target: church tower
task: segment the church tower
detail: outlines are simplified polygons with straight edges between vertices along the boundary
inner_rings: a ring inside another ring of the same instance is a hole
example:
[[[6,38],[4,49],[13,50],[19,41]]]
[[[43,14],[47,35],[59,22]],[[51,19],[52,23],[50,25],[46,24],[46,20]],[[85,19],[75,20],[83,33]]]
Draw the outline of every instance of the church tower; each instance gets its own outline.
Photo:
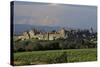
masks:
[[[93,28],[91,26],[90,33],[93,33]]]
[[[33,38],[35,35],[35,30],[30,30],[29,32],[30,38]]]
[[[64,38],[65,36],[65,29],[63,28],[58,32],[62,35],[60,36]]]

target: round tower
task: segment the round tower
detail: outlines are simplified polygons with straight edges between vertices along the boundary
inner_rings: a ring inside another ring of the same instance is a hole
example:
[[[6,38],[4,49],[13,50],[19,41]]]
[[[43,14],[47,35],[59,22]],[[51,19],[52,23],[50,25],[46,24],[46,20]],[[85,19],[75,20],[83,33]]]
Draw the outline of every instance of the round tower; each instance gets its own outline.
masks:
[[[65,37],[65,29],[63,28],[58,32],[60,33],[62,37]]]
[[[33,38],[35,35],[35,31],[34,30],[30,30],[29,32],[30,38]]]

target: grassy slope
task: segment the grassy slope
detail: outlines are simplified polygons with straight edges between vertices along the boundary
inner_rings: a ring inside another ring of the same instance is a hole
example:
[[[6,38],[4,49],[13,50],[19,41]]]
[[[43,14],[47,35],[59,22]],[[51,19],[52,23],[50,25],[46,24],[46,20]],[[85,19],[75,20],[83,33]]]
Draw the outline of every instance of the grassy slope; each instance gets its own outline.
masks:
[[[66,52],[67,56],[66,55],[67,62],[77,62],[92,61],[96,61],[97,59],[97,50],[95,49],[70,49],[66,50],[54,50],[42,51],[38,51],[26,52],[14,53],[14,61],[15,65],[20,65],[35,64],[47,64],[49,61],[48,60],[54,61],[52,60],[57,57],[58,56],[59,56],[64,52]]]

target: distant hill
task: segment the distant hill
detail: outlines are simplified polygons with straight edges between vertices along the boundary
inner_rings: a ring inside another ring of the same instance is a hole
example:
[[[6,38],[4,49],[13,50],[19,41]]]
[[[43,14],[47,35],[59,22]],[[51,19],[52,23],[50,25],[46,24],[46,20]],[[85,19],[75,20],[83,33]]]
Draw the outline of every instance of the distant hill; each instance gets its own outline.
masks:
[[[40,26],[34,25],[22,24],[14,24],[14,32],[15,34],[19,34],[25,31],[31,30],[32,29],[36,29],[41,31],[48,32],[49,30],[49,32],[53,30],[57,30],[56,31],[62,28],[58,26],[54,27],[50,26]]]
[[[63,27],[57,26],[43,26],[35,25],[23,24],[14,24],[14,34],[19,34],[25,31],[26,31],[34,29],[39,30],[45,32],[50,32],[54,30],[58,31],[58,30],[62,28]],[[67,29],[65,30],[75,29],[77,28],[68,28],[67,26],[63,28]],[[94,30],[94,32],[97,32],[97,30]],[[89,28],[89,30],[90,30],[90,29]]]

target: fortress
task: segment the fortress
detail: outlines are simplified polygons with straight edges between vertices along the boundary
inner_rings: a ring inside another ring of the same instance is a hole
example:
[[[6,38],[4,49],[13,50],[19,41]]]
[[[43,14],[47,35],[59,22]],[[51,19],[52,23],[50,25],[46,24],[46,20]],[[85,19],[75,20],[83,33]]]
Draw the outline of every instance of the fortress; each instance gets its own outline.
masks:
[[[32,39],[45,40],[55,40],[61,38],[65,39],[66,38],[68,37],[66,30],[63,28],[58,31],[46,32],[42,32],[38,31],[35,29],[25,32],[22,33],[22,35],[18,36],[18,39],[24,40],[28,39]]]
[[[50,32],[46,32],[40,31],[36,29],[32,29],[28,31],[23,32],[21,35],[14,36],[15,41],[18,40],[26,40],[31,39],[35,40],[33,39],[42,40],[51,40],[64,39],[68,39],[66,38],[73,39],[82,39],[86,40],[87,39],[91,39],[89,40],[96,43],[97,38],[97,34],[95,31],[94,33],[92,29],[88,30],[87,29],[85,30],[77,30],[67,29],[67,30],[63,28],[61,29],[57,31],[53,30]]]

